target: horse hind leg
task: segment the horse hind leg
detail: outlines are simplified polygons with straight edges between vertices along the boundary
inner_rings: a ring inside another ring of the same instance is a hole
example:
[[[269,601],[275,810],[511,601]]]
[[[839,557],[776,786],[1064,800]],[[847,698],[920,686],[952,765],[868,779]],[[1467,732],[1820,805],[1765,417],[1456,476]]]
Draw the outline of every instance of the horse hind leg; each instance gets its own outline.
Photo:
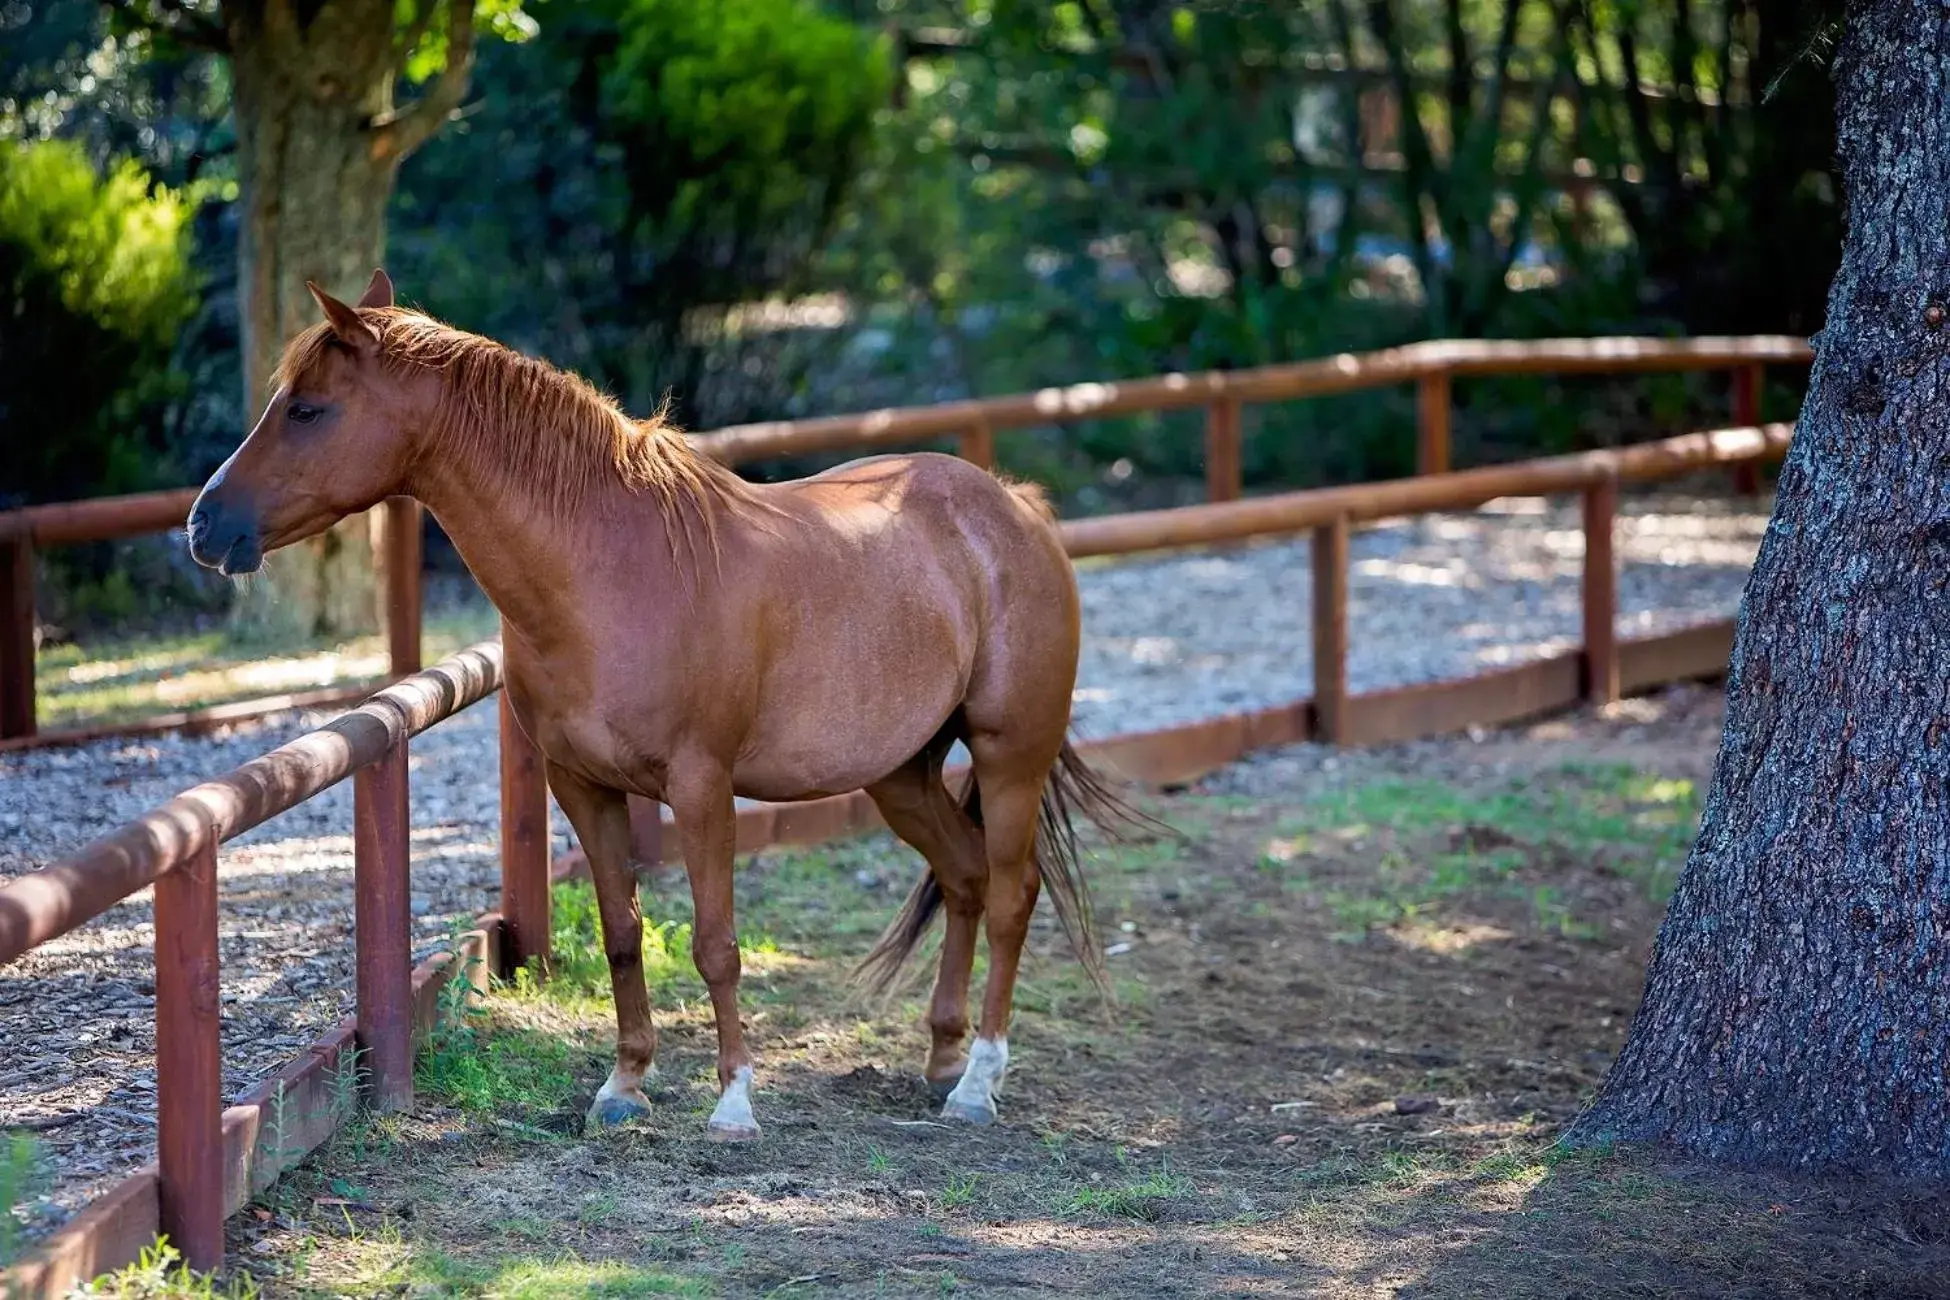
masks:
[[[983,838],[988,870],[984,901],[990,962],[978,1028],[966,1068],[945,1102],[942,1117],[986,1126],[996,1119],[996,1102],[1009,1062],[1007,1033],[1019,963],[1042,880],[1035,859],[1036,838],[1043,794],[1054,756],[1016,749],[997,736],[974,735],[969,742],[982,798]]]
[[[909,899],[906,935],[899,919],[868,964],[880,966],[882,983],[891,978],[927,919],[923,914],[938,901],[947,916],[937,976],[927,1013],[932,1045],[923,1071],[927,1082],[943,1097],[959,1080],[967,1063],[961,1047],[968,1031],[967,1006],[977,932],[985,901],[987,864],[973,788],[967,802],[956,800],[942,781],[942,759],[950,745],[940,743],[867,790],[890,829],[925,858],[928,872]]]

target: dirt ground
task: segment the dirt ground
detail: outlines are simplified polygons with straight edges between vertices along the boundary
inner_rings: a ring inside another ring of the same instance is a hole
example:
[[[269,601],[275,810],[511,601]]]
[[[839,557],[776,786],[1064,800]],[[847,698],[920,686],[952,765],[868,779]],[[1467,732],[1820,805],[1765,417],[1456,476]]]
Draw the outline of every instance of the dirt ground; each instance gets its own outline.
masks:
[[[1614,711],[1451,741],[1341,754],[1306,746],[1266,756],[1151,801],[1190,841],[1099,850],[1093,883],[1119,1001],[1106,1013],[1041,919],[1019,997],[1001,1123],[986,1132],[941,1126],[915,1073],[923,1053],[919,983],[886,1007],[863,1003],[845,980],[909,883],[917,861],[886,838],[757,858],[740,875],[746,1018],[760,1059],[760,1144],[727,1148],[704,1140],[714,1046],[709,1009],[688,959],[682,878],[663,875],[646,885],[662,1042],[657,1114],[624,1129],[583,1137],[580,1113],[605,1072],[613,1024],[586,892],[566,894],[558,922],[561,972],[546,989],[512,988],[445,1033],[423,1061],[417,1110],[357,1127],[232,1225],[232,1272],[274,1296],[968,1295],[1441,1297],[1950,1296],[1950,1200],[1920,1189],[1707,1171],[1620,1149],[1565,1154],[1552,1141],[1602,1077],[1638,999],[1645,956],[1694,827],[1719,729],[1718,695],[1686,689]]]

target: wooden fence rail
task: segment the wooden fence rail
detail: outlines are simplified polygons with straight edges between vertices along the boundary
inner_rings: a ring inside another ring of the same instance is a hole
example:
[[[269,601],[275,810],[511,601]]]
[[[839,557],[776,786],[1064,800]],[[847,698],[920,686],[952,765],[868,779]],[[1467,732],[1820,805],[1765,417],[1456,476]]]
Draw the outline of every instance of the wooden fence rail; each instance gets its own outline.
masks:
[[[1208,502],[1225,504],[1243,496],[1243,409],[1246,404],[1286,401],[1406,383],[1416,384],[1418,474],[1450,471],[1453,379],[1520,374],[1604,374],[1725,370],[1733,376],[1733,424],[1756,425],[1765,365],[1807,363],[1813,355],[1803,339],[1781,336],[1686,339],[1616,338],[1518,341],[1448,340],[1250,369],[1083,384],[1000,397],[727,428],[692,438],[695,446],[728,465],[842,449],[889,447],[951,436],[964,459],[992,468],[997,430],[1141,412],[1206,407],[1205,456]],[[181,524],[195,498],[194,488],[0,511],[0,746],[36,737],[34,665],[34,548],[169,531]],[[390,669],[395,678],[417,670],[421,662],[421,511],[416,502],[396,498],[384,506],[382,559]],[[338,702],[329,692],[159,717],[136,727],[55,734],[49,741],[76,740],[127,730],[217,724],[280,708]],[[1758,487],[1754,465],[1743,462],[1736,470],[1736,485],[1749,493]]]

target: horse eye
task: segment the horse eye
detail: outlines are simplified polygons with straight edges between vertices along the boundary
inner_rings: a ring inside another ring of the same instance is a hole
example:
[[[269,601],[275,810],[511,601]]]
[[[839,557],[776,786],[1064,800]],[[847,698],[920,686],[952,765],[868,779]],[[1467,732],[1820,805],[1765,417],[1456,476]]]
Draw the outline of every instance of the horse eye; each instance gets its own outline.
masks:
[[[321,408],[300,402],[294,402],[287,407],[287,417],[292,423],[301,424],[312,424],[323,414]]]

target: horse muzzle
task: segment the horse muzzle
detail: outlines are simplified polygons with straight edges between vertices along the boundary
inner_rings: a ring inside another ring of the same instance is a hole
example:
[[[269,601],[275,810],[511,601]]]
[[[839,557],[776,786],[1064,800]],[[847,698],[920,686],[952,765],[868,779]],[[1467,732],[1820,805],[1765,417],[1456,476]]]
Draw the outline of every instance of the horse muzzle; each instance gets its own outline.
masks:
[[[227,577],[255,573],[263,563],[263,547],[256,520],[249,515],[199,497],[192,509],[186,527],[190,555],[199,565],[216,570]]]

